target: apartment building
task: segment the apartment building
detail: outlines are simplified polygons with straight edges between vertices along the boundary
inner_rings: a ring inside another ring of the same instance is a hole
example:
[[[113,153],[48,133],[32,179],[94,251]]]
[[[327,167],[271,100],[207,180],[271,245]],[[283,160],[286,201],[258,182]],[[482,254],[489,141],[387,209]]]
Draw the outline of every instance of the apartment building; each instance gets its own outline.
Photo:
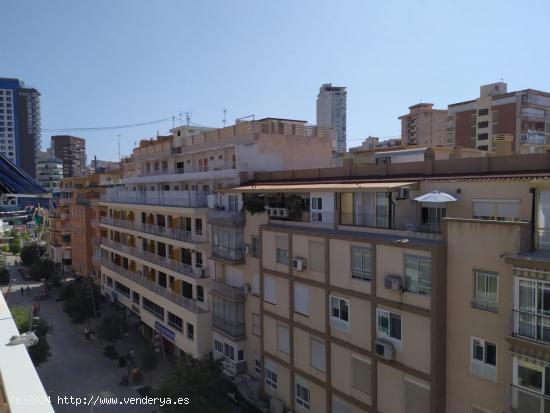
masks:
[[[333,150],[337,153],[346,153],[346,138],[347,134],[346,130],[347,120],[347,92],[346,87],[334,86],[330,83],[321,85],[317,99],[316,105],[317,121],[317,125],[321,127],[333,128],[336,133],[333,145]]]
[[[529,153],[546,151],[550,142],[550,94],[546,92],[530,89],[511,92],[507,92],[507,84],[502,82],[480,86],[480,96],[475,99],[448,105],[447,134],[447,145],[467,147],[490,151],[495,151],[498,142],[513,142],[514,153]]]
[[[85,139],[78,137],[67,135],[57,135],[51,137],[51,145],[55,157],[61,159],[63,164],[63,177],[66,178],[70,177],[87,176],[89,171],[86,166],[86,152]]]
[[[202,129],[191,132],[188,126],[173,128],[170,136],[160,136],[153,140],[142,140],[130,158],[123,160],[123,188],[107,189],[99,204],[107,209],[107,216],[99,220],[105,234],[101,240],[102,293],[126,309],[127,313],[140,321],[144,335],[161,344],[163,351],[177,356],[181,351],[197,357],[212,353],[225,358],[226,373],[235,374],[243,371],[250,354],[260,354],[259,339],[256,350],[249,351],[245,339],[250,334],[243,329],[252,325],[250,320],[244,320],[247,285],[252,283],[251,263],[245,261],[242,243],[247,234],[240,195],[223,192],[248,180],[257,171],[329,167],[334,131],[293,120],[268,118],[217,129]]]
[[[254,276],[239,300],[244,312],[241,338],[215,342],[214,355],[232,358],[224,353],[226,341],[236,349],[248,349],[246,373],[262,380],[263,394],[274,407],[299,412],[364,412],[409,413],[413,412],[542,413],[548,410],[550,393],[544,383],[550,349],[546,328],[545,292],[548,267],[547,207],[550,178],[550,154],[435,160],[399,164],[357,165],[347,160],[341,168],[335,168],[255,174],[254,179],[227,193],[244,193],[246,219],[243,243],[245,265]]]
[[[419,103],[409,107],[409,113],[401,116],[398,118],[401,122],[401,142],[406,145],[446,146],[447,140],[446,124],[447,120],[447,110],[434,109],[432,103]]]
[[[40,154],[37,161],[36,170],[36,178],[39,184],[49,192],[57,192],[59,189],[60,183],[63,176],[63,167],[62,160],[54,157],[48,152]]]

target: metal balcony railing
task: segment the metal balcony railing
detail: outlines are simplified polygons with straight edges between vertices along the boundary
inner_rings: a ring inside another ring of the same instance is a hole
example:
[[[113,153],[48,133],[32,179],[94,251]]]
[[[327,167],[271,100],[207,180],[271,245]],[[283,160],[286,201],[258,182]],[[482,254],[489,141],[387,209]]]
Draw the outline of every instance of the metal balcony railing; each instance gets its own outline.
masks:
[[[155,293],[188,310],[195,313],[201,313],[205,311],[196,305],[196,301],[182,296],[175,293],[134,272],[117,265],[108,259],[103,258],[101,264],[115,272]]]
[[[218,315],[213,314],[212,321],[214,327],[228,334],[233,337],[237,338],[245,336],[245,332],[246,330],[244,322],[236,322],[227,320]]]
[[[223,282],[219,280],[212,279],[211,287],[212,289],[212,293],[221,295],[234,301],[244,301],[246,298],[246,294],[245,287],[237,287],[228,285]]]
[[[245,221],[245,214],[244,210],[238,211],[233,211],[217,209],[209,209],[207,213],[207,221],[210,223],[219,224],[244,225]]]
[[[134,230],[150,234],[186,242],[201,242],[197,234],[195,234],[191,231],[187,231],[179,229],[166,227],[150,224],[141,223],[137,222],[106,217],[102,217],[100,222],[122,228]]]
[[[225,247],[217,245],[212,245],[212,257],[218,258],[236,262],[244,260],[244,255],[242,247],[240,248],[235,248]]]
[[[106,202],[150,205],[171,206],[193,208],[207,208],[207,193],[188,191],[136,191],[112,189],[107,189],[107,192],[101,196],[101,201]]]
[[[550,316],[528,311],[513,310],[513,331],[514,335],[534,340],[546,345],[550,345]]]
[[[206,276],[206,272],[204,268],[199,271],[194,271],[192,266],[181,262],[146,251],[127,245],[104,238],[101,239],[101,244],[117,250],[132,256],[137,257],[149,262],[170,270],[195,278],[201,278]]]
[[[545,395],[512,385],[510,395],[510,412],[515,413],[550,413],[550,396]]]

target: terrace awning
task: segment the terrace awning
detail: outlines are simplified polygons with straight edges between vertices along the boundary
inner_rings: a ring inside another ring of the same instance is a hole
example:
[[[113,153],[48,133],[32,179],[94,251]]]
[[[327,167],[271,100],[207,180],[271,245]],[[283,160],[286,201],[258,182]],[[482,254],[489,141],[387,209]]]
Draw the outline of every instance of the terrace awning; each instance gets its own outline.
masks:
[[[362,192],[366,191],[379,192],[389,192],[404,187],[410,187],[418,183],[415,182],[363,182],[345,183],[335,182],[333,183],[300,183],[294,184],[290,183],[272,184],[253,184],[234,188],[233,190],[237,192],[248,193],[269,193],[292,192],[310,192],[317,191],[322,192],[326,191],[335,192]]]

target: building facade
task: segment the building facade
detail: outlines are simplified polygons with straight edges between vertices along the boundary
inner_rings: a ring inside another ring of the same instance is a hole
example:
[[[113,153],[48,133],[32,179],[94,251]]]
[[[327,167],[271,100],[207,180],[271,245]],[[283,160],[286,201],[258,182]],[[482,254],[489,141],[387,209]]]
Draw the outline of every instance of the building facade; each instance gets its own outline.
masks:
[[[40,94],[36,89],[26,88],[23,82],[18,79],[0,78],[0,153],[26,172],[32,177],[36,178],[36,160],[40,150],[41,138],[40,109]]]
[[[330,83],[321,85],[317,99],[317,125],[321,127],[333,128],[336,134],[333,148],[335,152],[340,153],[346,152],[346,144],[347,104],[347,92],[346,87],[341,87],[333,86]]]
[[[514,153],[532,153],[542,151],[546,151],[550,142],[550,93],[529,89],[511,92],[507,92],[507,84],[501,82],[480,86],[480,96],[472,100],[448,105],[447,134],[447,145],[475,148],[495,152],[500,142],[512,142]]]
[[[41,153],[37,161],[36,170],[36,178],[39,184],[48,191],[53,193],[58,191],[63,174],[63,167],[62,160],[52,156],[47,152]]]
[[[73,136],[65,135],[57,135],[51,137],[51,144],[55,157],[61,159],[63,163],[63,178],[83,176],[87,176],[89,171],[86,165],[86,154],[85,139]]]
[[[252,273],[247,269],[242,246],[246,231],[241,195],[223,192],[248,180],[255,171],[268,171],[307,167],[329,167],[334,131],[309,125],[301,121],[268,118],[257,121],[241,122],[229,127],[188,133],[187,126],[171,129],[171,135],[141,141],[130,158],[123,160],[123,188],[108,189],[99,203],[107,209],[107,216],[100,220],[101,229],[107,234],[101,240],[102,293],[126,308],[128,312],[140,320],[143,334],[158,343],[164,352],[177,355],[183,352],[199,357],[217,350],[228,356],[224,365],[228,374],[241,373],[248,363],[250,354],[260,354],[259,340],[255,351],[229,344],[233,339],[242,344],[248,335],[243,329],[252,325],[244,321],[245,283],[252,283]]]
[[[447,115],[447,110],[442,110],[434,109],[432,103],[420,103],[409,107],[409,113],[399,117],[401,124],[401,142],[405,145],[447,146],[447,133],[446,129]]]

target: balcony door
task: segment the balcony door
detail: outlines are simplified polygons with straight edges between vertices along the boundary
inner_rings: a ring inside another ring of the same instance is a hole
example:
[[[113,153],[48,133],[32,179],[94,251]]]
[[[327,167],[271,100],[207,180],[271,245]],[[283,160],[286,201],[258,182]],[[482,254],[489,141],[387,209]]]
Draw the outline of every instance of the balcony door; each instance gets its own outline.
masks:
[[[520,357],[514,358],[514,373],[512,390],[512,406],[515,411],[535,413],[550,413],[550,368],[543,362],[538,362],[538,360],[529,358]]]

